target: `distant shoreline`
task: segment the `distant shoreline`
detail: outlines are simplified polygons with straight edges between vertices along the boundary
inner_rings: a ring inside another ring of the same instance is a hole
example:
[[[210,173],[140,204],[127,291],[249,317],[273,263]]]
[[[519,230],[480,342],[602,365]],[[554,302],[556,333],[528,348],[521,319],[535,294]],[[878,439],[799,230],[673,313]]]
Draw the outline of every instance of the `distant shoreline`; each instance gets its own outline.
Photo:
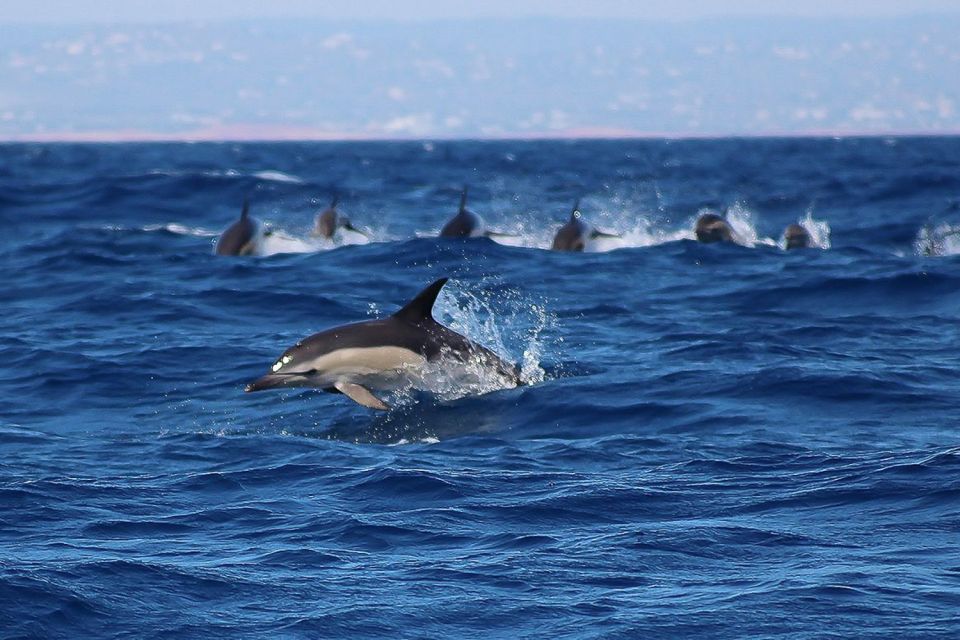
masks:
[[[423,135],[389,136],[372,133],[340,133],[294,128],[290,129],[267,127],[257,129],[238,127],[223,130],[167,133],[136,131],[52,132],[0,136],[0,144],[34,143],[214,143],[297,142],[381,142],[474,141],[604,140],[681,140],[764,139],[862,138],[953,137],[960,136],[960,130],[906,130],[884,131],[829,130],[814,130],[798,132],[782,131],[705,133],[687,132],[649,132],[596,128],[573,129],[560,131],[508,132],[491,135]]]

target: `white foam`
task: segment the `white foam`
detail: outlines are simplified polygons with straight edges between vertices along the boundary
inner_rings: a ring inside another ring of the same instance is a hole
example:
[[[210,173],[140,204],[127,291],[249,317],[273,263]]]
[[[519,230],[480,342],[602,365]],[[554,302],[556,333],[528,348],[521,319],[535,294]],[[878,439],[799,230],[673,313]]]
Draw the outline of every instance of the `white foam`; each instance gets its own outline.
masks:
[[[521,364],[521,380],[528,384],[543,381],[546,374],[541,364],[545,345],[542,339],[543,330],[555,324],[555,318],[547,312],[545,304],[534,302],[516,290],[494,295],[481,290],[469,291],[454,288],[440,297],[435,308],[435,317],[445,325],[481,344],[508,361]],[[479,384],[493,384],[502,389],[503,381],[500,376],[490,376]]]
[[[928,224],[921,228],[914,243],[914,248],[917,254],[923,256],[947,256],[960,254],[960,225],[941,223],[934,227]]]
[[[814,219],[812,215],[812,208],[808,210],[803,218],[799,219],[797,223],[805,229],[810,236],[811,246],[817,248],[825,250],[830,249],[831,245],[830,236],[831,230],[828,222]],[[781,237],[778,246],[784,250],[786,247],[785,238]]]
[[[772,238],[760,236],[756,228],[754,220],[753,213],[740,203],[736,203],[727,210],[725,217],[734,232],[736,242],[744,246],[753,247],[759,244],[770,246],[777,246],[777,242]]]
[[[367,244],[371,242],[371,238],[361,232],[357,232],[344,229],[338,229],[334,237],[330,239],[314,236],[310,234],[301,234],[281,228],[268,226],[270,233],[262,236],[258,241],[257,256],[267,256],[279,254],[312,253],[326,251],[343,246]]]
[[[279,254],[312,253],[326,249],[321,240],[294,236],[281,229],[272,229],[268,235],[262,235],[257,244],[257,256],[267,256]]]
[[[196,237],[214,237],[219,235],[219,232],[198,227],[191,227],[178,223],[167,223],[160,225],[150,225],[143,227],[144,231],[152,232],[162,230],[179,235],[186,235]]]
[[[299,184],[303,184],[304,180],[296,176],[275,170],[263,170],[252,173],[252,176],[262,180],[284,183]]]
[[[434,315],[439,322],[492,351],[506,362],[520,365],[520,378],[527,385],[545,380],[545,371],[540,364],[545,346],[541,336],[543,330],[554,323],[544,304],[532,304],[516,291],[495,295],[482,292],[468,292],[452,287],[437,300]],[[440,359],[410,368],[404,375],[397,377],[398,387],[391,391],[389,403],[395,406],[408,406],[416,402],[414,390],[423,391],[442,401],[450,401],[472,395],[479,395],[515,387],[513,376],[505,375],[480,357],[463,362],[449,354],[441,355]]]

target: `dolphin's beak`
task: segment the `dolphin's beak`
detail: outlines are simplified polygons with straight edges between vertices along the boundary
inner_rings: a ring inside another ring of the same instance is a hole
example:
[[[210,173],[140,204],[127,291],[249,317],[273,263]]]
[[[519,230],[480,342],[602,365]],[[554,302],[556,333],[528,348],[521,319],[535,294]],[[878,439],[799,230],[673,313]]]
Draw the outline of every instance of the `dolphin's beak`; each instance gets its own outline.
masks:
[[[254,392],[278,387],[283,385],[286,381],[286,377],[272,374],[267,374],[246,385],[245,392]]]

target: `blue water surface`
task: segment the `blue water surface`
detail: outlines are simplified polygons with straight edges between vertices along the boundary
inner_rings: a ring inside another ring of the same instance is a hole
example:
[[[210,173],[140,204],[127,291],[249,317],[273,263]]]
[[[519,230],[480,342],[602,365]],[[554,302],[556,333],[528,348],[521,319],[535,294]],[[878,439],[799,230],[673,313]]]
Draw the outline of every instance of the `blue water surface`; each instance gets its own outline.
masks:
[[[921,255],[915,244],[922,226],[955,218],[960,191],[960,138],[772,140],[230,144],[0,145],[0,570],[0,637],[7,638],[642,638],[955,638],[960,636],[959,257]],[[286,347],[321,328],[389,314],[441,275],[453,278],[438,303],[438,318],[522,365],[530,385],[517,388],[413,395],[385,414],[312,389],[243,394]],[[579,196],[586,219],[625,238],[592,254],[562,254],[544,250]],[[248,195],[252,214],[275,231],[256,258],[214,257],[215,234],[231,223]],[[434,239],[468,184],[471,205],[491,226],[517,235],[509,242]],[[697,211],[730,208],[752,246],[701,245],[689,239]],[[326,243],[308,237],[314,214],[337,192],[342,210],[370,237]],[[803,218],[818,223],[818,248],[786,253],[776,244],[785,225]]]

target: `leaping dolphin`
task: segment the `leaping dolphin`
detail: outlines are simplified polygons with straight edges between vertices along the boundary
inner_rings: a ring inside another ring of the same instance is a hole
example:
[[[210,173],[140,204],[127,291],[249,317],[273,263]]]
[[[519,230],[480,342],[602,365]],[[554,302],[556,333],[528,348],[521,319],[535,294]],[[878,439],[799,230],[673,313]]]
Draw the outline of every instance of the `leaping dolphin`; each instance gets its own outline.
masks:
[[[315,227],[312,235],[328,239],[332,239],[338,228],[340,228],[365,235],[362,231],[354,227],[346,216],[340,215],[336,208],[339,200],[338,196],[335,195],[328,208],[326,209],[317,216]]]
[[[261,225],[257,220],[249,216],[249,200],[244,200],[240,218],[224,231],[218,239],[215,250],[215,255],[240,256],[252,255],[256,252],[261,233]]]
[[[580,200],[578,199],[573,206],[569,220],[557,232],[554,238],[551,249],[557,251],[568,251],[581,252],[585,250],[589,242],[601,238],[622,238],[619,235],[601,232],[584,221],[580,209]]]
[[[500,377],[506,385],[522,385],[517,367],[503,360],[493,352],[436,322],[432,316],[432,308],[447,278],[443,278],[430,285],[399,311],[387,318],[340,326],[313,335],[288,348],[272,366],[270,372],[247,385],[245,391],[250,392],[282,387],[316,387],[332,393],[342,393],[363,406],[380,410],[389,410],[389,406],[376,395],[375,391],[389,391],[405,386],[417,386],[418,376],[426,363],[446,359],[455,364],[476,364]]]
[[[466,208],[467,194],[467,189],[465,186],[462,191],[458,213],[445,224],[439,233],[439,237],[457,238],[480,237],[516,237],[510,234],[494,231],[487,229],[482,218],[474,212]]]

